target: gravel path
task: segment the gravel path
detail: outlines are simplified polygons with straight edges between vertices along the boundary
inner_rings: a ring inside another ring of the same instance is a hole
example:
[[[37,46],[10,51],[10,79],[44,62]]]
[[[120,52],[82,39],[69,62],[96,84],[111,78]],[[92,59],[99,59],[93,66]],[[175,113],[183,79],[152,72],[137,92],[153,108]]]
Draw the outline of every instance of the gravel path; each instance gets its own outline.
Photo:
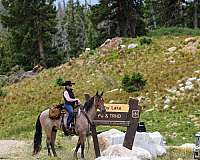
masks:
[[[29,148],[30,147],[27,147],[31,145],[24,141],[10,140],[0,140],[0,159],[19,159],[19,156],[23,154],[20,154],[26,152]]]

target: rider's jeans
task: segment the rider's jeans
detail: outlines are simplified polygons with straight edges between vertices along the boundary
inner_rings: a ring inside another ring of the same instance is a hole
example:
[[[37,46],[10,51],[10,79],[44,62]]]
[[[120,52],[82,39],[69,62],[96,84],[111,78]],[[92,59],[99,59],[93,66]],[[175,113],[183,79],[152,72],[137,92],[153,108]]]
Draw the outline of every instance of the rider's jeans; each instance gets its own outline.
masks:
[[[67,128],[69,128],[71,123],[73,119],[73,109],[72,105],[68,104],[66,104],[65,102],[64,107],[67,111],[69,114],[67,121]]]

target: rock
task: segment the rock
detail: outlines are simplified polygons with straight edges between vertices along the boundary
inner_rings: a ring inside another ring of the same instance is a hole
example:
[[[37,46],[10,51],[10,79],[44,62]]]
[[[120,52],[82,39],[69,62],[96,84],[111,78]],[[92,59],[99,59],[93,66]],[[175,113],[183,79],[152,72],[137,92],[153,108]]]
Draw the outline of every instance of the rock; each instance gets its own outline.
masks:
[[[100,47],[102,47],[111,42],[111,39],[107,39]]]
[[[176,106],[172,106],[172,109],[176,109]]]
[[[197,80],[197,78],[195,77],[191,78],[188,78],[187,81],[192,82]]]
[[[164,102],[164,104],[170,104],[171,100],[168,98],[166,98]]]
[[[163,109],[165,110],[169,108],[169,105],[164,105]]]
[[[171,64],[175,64],[177,62],[174,60],[170,60],[169,63]]]
[[[107,138],[103,136],[99,136],[98,134],[98,139],[100,151],[103,152],[105,150],[109,147],[109,143],[108,138]]]
[[[179,87],[183,87],[184,85],[185,84],[181,83],[180,82]]]
[[[194,41],[196,42],[189,41],[191,42],[187,42],[189,43],[183,48],[182,49],[183,52],[189,53],[193,53],[193,54],[197,52],[197,49],[199,45],[199,41]]]
[[[170,89],[167,89],[168,92],[172,94],[176,94],[177,90],[174,88]]]
[[[112,104],[116,102],[114,100],[110,100],[109,103]]]
[[[141,160],[151,160],[152,158],[152,157],[149,151],[146,150],[139,147],[137,147],[133,146],[132,149],[132,153],[133,151],[135,155],[136,154],[137,157]]]
[[[173,52],[177,50],[177,47],[172,47],[167,49],[169,52]]]
[[[132,144],[136,147],[139,147],[144,149],[150,152],[153,158],[155,158],[159,155],[160,156],[164,154],[166,154],[166,150],[164,146],[164,143],[162,135],[158,132],[149,133],[145,132],[136,132],[135,141],[134,139],[134,144]]]
[[[110,129],[110,130],[103,132],[99,134],[98,133],[98,137],[103,137],[107,138],[108,142],[108,145],[118,144],[122,144],[124,139],[125,133],[122,132],[116,129]]]
[[[193,85],[188,85],[184,87],[186,91],[187,90],[193,90]]]
[[[195,42],[196,40],[196,38],[194,37],[189,37],[185,39],[184,42],[188,43],[189,42]]]
[[[184,86],[183,88],[182,86],[179,90],[182,92],[186,91],[185,90]]]
[[[151,154],[148,151],[138,147],[134,147],[132,148],[134,149],[130,150],[126,148],[121,145],[113,145],[109,147],[109,148],[102,152],[102,157],[97,158],[96,160],[107,160],[105,159],[114,160],[151,160],[152,158]]]
[[[193,72],[199,74],[200,74],[200,70],[196,70],[196,71]]]
[[[181,94],[180,91],[177,91],[176,93],[176,97],[177,95],[178,97],[182,95]]]
[[[133,44],[129,44],[128,47],[128,49],[132,49],[137,47],[139,45],[137,44],[131,43]]]
[[[152,108],[147,110],[144,112],[149,112],[154,111],[154,108]]]
[[[166,153],[166,150],[164,146],[164,143],[162,135],[158,132],[149,133],[145,132],[136,132],[136,134],[133,146],[134,154],[137,158],[141,159],[141,158],[134,149],[134,147],[141,148],[140,150],[142,149],[145,151],[141,151],[147,155],[142,157],[157,157],[157,155],[162,155]],[[97,136],[100,142],[100,150],[104,152],[105,153],[104,156],[108,156],[107,155],[106,153],[113,154],[113,150],[112,146],[117,146],[122,145],[124,140],[125,134],[122,132],[115,129],[111,129],[111,130],[104,132],[103,132]],[[117,156],[121,156],[121,152],[119,152],[120,155],[117,154]]]
[[[89,48],[85,48],[85,52],[88,52],[92,49]]]
[[[110,93],[120,90],[117,88],[106,92],[106,93]]]
[[[195,146],[195,144],[191,143],[185,143],[187,144],[183,144],[177,147],[177,149],[185,151],[192,151]]]
[[[120,49],[126,48],[126,45],[122,44],[120,45]]]
[[[186,81],[185,84],[187,86],[193,85],[191,81]]]
[[[98,48],[98,52],[101,54],[105,54],[109,53],[109,50],[113,48],[116,48],[122,44],[122,38],[120,37],[114,37],[116,38],[108,39]]]

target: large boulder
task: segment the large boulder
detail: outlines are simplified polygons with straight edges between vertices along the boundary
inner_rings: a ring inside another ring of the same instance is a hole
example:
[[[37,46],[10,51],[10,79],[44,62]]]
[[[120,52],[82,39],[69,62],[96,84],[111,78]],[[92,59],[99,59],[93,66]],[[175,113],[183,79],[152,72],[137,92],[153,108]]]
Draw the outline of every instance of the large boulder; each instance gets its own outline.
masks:
[[[163,136],[158,132],[149,133],[145,132],[136,132],[135,139],[134,138],[133,148],[136,147],[142,148],[150,153],[152,157],[156,158],[157,156],[161,156],[165,154],[166,154],[166,149],[164,145]],[[111,130],[104,132],[98,135],[98,138],[101,152],[102,152],[108,149],[110,146],[120,144],[122,145],[124,140],[125,135],[126,134],[122,132],[115,129],[111,129]]]
[[[124,147],[120,144],[116,144],[118,145],[113,145],[109,146],[106,150],[102,152],[102,157],[97,158],[96,160],[108,160],[106,159],[113,160],[150,160],[152,159],[151,154],[147,151],[141,148],[137,147],[133,147],[133,148],[134,149],[130,150]]]
[[[98,48],[98,52],[101,54],[107,54],[108,53],[110,49],[116,48],[117,49],[122,43],[122,38],[120,37],[114,37],[116,38],[108,39]]]

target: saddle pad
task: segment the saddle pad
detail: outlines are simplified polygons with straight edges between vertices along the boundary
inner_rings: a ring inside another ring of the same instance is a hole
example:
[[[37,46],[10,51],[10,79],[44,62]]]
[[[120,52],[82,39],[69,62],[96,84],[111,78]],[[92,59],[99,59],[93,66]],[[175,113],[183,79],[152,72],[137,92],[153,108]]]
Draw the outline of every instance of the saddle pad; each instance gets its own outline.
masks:
[[[57,107],[53,106],[54,107],[49,108],[49,118],[54,119],[59,119],[61,114],[61,109]]]

